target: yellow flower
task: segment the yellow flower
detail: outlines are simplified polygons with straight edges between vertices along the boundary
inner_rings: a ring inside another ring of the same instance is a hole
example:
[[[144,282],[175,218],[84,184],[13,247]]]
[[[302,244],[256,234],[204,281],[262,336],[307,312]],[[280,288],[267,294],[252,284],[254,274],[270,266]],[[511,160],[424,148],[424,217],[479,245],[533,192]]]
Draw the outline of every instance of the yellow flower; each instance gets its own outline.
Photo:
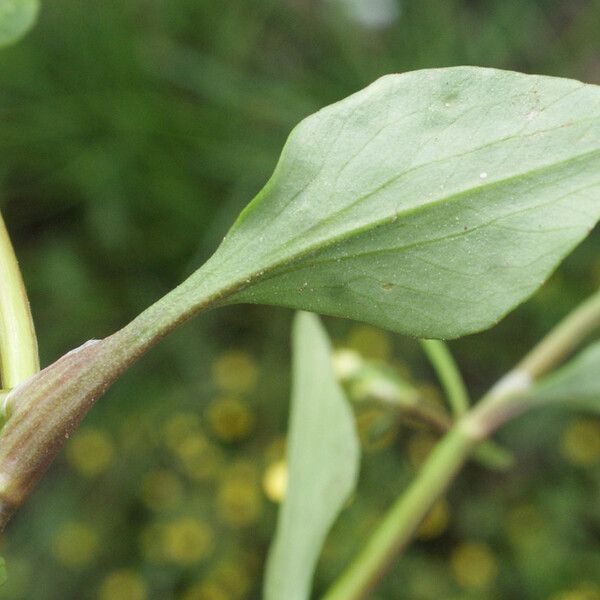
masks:
[[[251,392],[255,389],[258,378],[258,369],[255,361],[251,355],[246,352],[237,350],[232,350],[223,354],[213,363],[212,370],[214,381],[217,387],[223,391],[231,393],[247,393]]]
[[[70,522],[63,525],[57,533],[53,541],[52,547],[53,553],[57,559],[66,566],[74,568],[80,568],[89,564],[96,556],[99,549],[99,541],[97,533],[90,525],[80,522]]]
[[[498,569],[496,560],[494,555],[490,549],[486,544],[473,542],[465,542],[456,547],[452,552],[451,557],[451,566],[456,580],[463,588],[471,590],[484,590],[492,585],[497,575]]]
[[[223,458],[219,449],[201,434],[196,434],[180,439],[177,447],[175,453],[184,472],[189,478],[195,481],[206,481],[216,476],[219,472],[223,462]]]
[[[250,462],[240,461],[229,468],[222,481],[217,494],[217,512],[222,521],[231,527],[243,527],[251,525],[257,521],[262,510],[261,497],[256,469]]]
[[[241,599],[246,597],[252,585],[252,580],[247,568],[237,562],[226,560],[219,563],[211,574],[210,579],[222,589],[230,594],[232,598]]]
[[[269,465],[266,470],[263,476],[262,483],[263,489],[267,498],[273,502],[278,503],[282,502],[285,496],[288,482],[288,472],[285,460],[280,460]]]
[[[134,571],[127,569],[122,569],[109,574],[103,581],[100,589],[99,600],[146,600],[148,596],[147,587],[143,579]]]
[[[151,472],[145,476],[142,482],[142,499],[148,508],[157,511],[169,510],[177,506],[181,501],[183,494],[183,489],[181,483],[175,474],[167,470],[164,469]]]
[[[165,444],[171,451],[176,451],[181,441],[197,434],[200,432],[200,422],[198,414],[191,412],[178,412],[168,418],[164,424],[163,429]]]
[[[250,433],[254,424],[254,416],[247,406],[247,404],[236,398],[220,398],[212,402],[207,412],[208,421],[215,435],[222,440],[228,442],[235,442],[246,438]]]
[[[89,427],[81,430],[74,435],[67,446],[66,453],[67,459],[73,468],[81,474],[88,477],[92,477],[98,475],[106,470],[110,465],[113,460],[115,453],[115,447],[111,436],[106,432],[100,429]]]
[[[561,441],[561,446],[562,452],[566,459],[574,465],[584,467],[592,467],[600,461],[600,421],[592,418],[587,419],[579,418],[571,421],[564,430]]]
[[[191,517],[183,517],[165,526],[164,533],[165,554],[166,558],[174,562],[182,564],[190,564],[198,562],[205,559],[210,556],[214,548],[214,535],[212,530],[207,523]]]
[[[183,595],[182,600],[231,600],[231,596],[228,595],[224,589],[214,582],[201,582],[191,586]]]
[[[538,508],[533,505],[524,504],[516,507],[510,510],[506,517],[505,528],[506,534],[511,543],[522,547],[532,549],[539,546],[544,543],[545,537],[545,527],[544,529],[545,518]]]
[[[433,506],[431,510],[425,518],[418,530],[417,535],[419,538],[427,540],[438,537],[443,534],[447,527],[450,517],[450,508],[448,503],[445,499],[441,499]]]
[[[388,335],[382,331],[369,326],[359,326],[352,329],[348,337],[347,346],[351,349],[357,352],[365,358],[377,360],[386,361],[390,358],[391,352],[391,344]]]

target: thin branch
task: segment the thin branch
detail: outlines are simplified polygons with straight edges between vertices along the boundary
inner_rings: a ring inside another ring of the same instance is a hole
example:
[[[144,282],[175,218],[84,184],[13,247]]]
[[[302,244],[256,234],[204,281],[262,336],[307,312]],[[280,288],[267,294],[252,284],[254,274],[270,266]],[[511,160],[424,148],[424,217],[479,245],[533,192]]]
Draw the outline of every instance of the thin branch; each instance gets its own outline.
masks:
[[[552,370],[564,360],[600,326],[600,289],[590,297],[566,317],[539,343],[533,348],[517,366],[515,370],[525,372],[533,379],[537,379]]]
[[[455,416],[459,416],[467,412],[470,405],[470,401],[467,389],[460,371],[447,345],[442,340],[423,339],[419,341],[424,351],[431,363],[435,371],[447,397],[449,403]]]
[[[473,424],[480,429],[481,435],[486,436],[508,421],[528,410],[532,405],[527,398],[526,392],[532,388],[535,381],[558,366],[600,326],[600,289],[580,305],[566,317],[544,338],[506,375],[488,392],[473,412]]]
[[[350,375],[340,377],[350,398],[355,402],[372,401],[393,410],[397,410],[399,414],[429,427],[439,434],[444,434],[450,430],[453,424],[453,420],[447,412],[444,407],[424,396],[420,389],[409,382],[403,381],[388,369],[383,368],[375,362],[362,363],[353,370]],[[486,440],[474,451],[474,458],[486,468],[505,471],[513,466],[514,458],[511,452],[497,444],[492,440]]]

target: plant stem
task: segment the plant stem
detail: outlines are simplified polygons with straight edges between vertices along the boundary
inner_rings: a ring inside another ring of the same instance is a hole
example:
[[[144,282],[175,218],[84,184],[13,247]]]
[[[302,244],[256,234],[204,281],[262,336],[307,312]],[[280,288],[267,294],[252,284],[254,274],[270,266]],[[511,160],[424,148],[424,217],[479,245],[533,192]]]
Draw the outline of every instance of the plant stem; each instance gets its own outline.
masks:
[[[13,512],[23,501],[65,442],[94,403],[123,371],[159,340],[195,313],[214,307],[243,282],[225,288],[214,274],[208,271],[194,275],[146,310],[121,330],[102,340],[93,340],[70,352],[48,367],[11,391],[5,400],[11,414],[2,431],[0,442],[0,531],[4,526]]]
[[[455,417],[460,417],[468,412],[470,405],[470,398],[460,370],[447,345],[442,340],[426,339],[421,339],[420,342],[433,367],[444,390]],[[481,443],[474,451],[474,457],[485,466],[492,469],[505,470],[511,467],[515,463],[512,454],[492,440],[488,440]],[[449,425],[444,430],[451,429]]]
[[[474,422],[478,423],[482,436],[487,436],[508,421],[525,412],[532,406],[525,393],[532,388],[535,381],[562,363],[596,329],[600,328],[600,289],[570,313],[519,362],[509,373],[499,380],[477,405],[473,412]]]
[[[457,416],[464,414],[468,411],[470,403],[468,392],[459,369],[447,345],[442,340],[422,339],[420,342],[424,351],[429,359],[441,383],[453,412]]]
[[[512,452],[492,439],[487,439],[480,443],[474,450],[473,455],[473,459],[477,461],[481,465],[489,469],[497,471],[506,471],[512,468],[515,464],[515,458]]]
[[[388,511],[383,520],[356,558],[325,595],[322,600],[361,600],[369,594],[397,556],[407,545],[423,519],[450,484],[471,453],[500,426],[529,408],[522,394],[530,389],[536,379],[545,374],[563,361],[594,329],[600,327],[600,291],[592,296],[571,313],[531,350],[517,366],[498,381],[476,406],[461,417],[434,449],[416,478]]]
[[[437,433],[444,434],[452,427],[453,421],[443,407],[425,397],[418,389],[412,385],[400,380],[392,374],[375,363],[363,366],[346,384],[346,390],[350,398],[355,402],[361,402],[367,399],[374,401],[385,407],[396,409],[401,414],[433,428]],[[487,468],[498,470],[506,470],[514,464],[514,459],[511,453],[497,444],[492,440],[487,440],[477,447],[474,453],[474,458]]]
[[[337,582],[322,600],[358,600],[366,598],[383,575],[399,552],[406,546],[434,503],[443,493],[480,440],[472,435],[469,428],[464,426],[460,420],[445,436],[431,453],[418,476],[402,496],[397,500],[359,554]]]
[[[515,370],[525,372],[534,380],[547,373],[557,366],[587,338],[596,329],[600,328],[600,290],[598,290],[566,317],[539,343],[533,348],[517,366]]]
[[[26,292],[19,268],[10,239],[1,215],[0,216],[0,372],[2,387],[9,389],[14,387],[38,371],[39,365],[37,342]]]

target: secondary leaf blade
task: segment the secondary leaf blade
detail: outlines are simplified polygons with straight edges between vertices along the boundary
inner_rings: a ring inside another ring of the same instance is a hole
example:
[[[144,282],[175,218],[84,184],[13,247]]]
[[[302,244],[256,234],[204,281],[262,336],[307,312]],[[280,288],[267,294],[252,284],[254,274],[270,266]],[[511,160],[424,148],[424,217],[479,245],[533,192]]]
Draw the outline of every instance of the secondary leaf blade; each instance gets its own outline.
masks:
[[[331,526],[355,487],[359,462],[359,448],[352,412],[334,375],[331,360],[331,348],[325,332],[316,316],[300,312],[296,317],[293,333],[293,357],[294,375],[287,457],[289,480],[287,493],[279,514],[276,535],[270,551],[265,582],[265,600],[306,600],[310,594],[312,577],[322,545]]]
[[[533,293],[600,218],[600,87],[569,80],[470,67],[420,71],[384,77],[362,91],[305,119],[291,134],[271,181],[242,213],[211,262],[212,268],[236,276],[243,286],[228,301],[275,304],[366,321],[390,329],[422,337],[451,338],[487,328]]]
[[[600,341],[592,344],[555,373],[542,379],[531,392],[526,395],[524,399],[530,406],[541,405],[552,405],[588,411],[600,414]]]

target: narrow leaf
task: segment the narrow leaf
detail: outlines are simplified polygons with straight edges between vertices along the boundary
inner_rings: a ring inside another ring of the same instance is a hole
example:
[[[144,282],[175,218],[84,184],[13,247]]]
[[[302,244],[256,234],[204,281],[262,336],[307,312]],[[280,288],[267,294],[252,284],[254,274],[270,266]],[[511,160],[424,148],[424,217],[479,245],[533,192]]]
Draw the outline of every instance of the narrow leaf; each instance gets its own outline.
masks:
[[[0,47],[12,44],[19,40],[22,36],[26,34],[35,22],[39,8],[39,0],[0,0]]]
[[[296,317],[293,332],[293,388],[287,456],[289,479],[287,493],[279,514],[276,534],[270,551],[265,582],[265,600],[305,600],[309,598],[313,573],[325,538],[331,526],[355,487],[359,462],[359,447],[352,413],[333,372],[330,344],[317,316],[300,312]]]
[[[600,87],[574,81],[480,68],[460,67],[386,76],[361,91],[303,120],[290,135],[271,180],[240,216],[209,265],[212,272],[226,273],[240,283],[227,301],[274,304],[366,321],[386,328],[422,337],[451,338],[488,328],[537,289],[567,253],[591,231],[600,216]]]
[[[525,400],[529,405],[554,405],[581,410],[589,411],[600,414],[600,342],[596,342],[588,347],[563,367],[540,381],[531,392],[526,395],[521,401]]]
[[[10,390],[39,370],[39,364],[37,340],[27,295],[17,260],[6,227],[0,213],[0,368],[0,387]]]

